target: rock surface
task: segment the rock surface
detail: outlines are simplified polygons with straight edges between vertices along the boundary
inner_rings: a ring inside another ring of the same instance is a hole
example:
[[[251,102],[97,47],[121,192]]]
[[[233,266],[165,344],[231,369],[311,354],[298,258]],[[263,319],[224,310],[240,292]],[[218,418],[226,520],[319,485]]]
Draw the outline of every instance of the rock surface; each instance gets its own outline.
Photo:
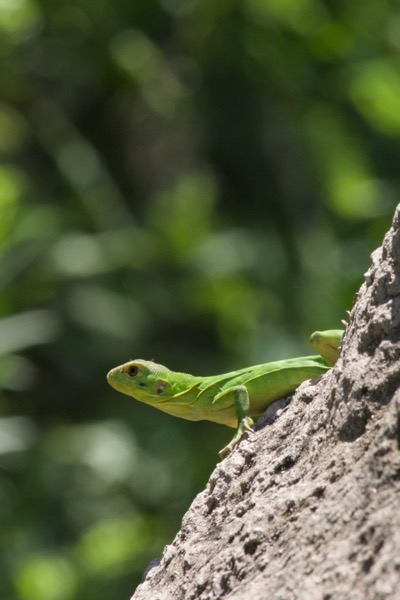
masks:
[[[382,247],[372,254],[372,263],[351,314],[340,358],[335,367],[320,379],[302,384],[287,407],[258,422],[258,436],[244,438],[232,454],[215,467],[205,490],[197,496],[183,519],[182,527],[172,544],[166,547],[159,565],[150,570],[131,600],[218,600],[258,600],[400,599],[400,204]]]

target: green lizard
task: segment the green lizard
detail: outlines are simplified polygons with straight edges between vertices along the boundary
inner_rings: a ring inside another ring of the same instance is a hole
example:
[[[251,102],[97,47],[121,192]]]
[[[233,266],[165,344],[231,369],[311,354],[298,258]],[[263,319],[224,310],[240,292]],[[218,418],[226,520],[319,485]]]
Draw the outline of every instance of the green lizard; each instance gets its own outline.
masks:
[[[331,330],[312,334],[310,340],[320,355],[288,359],[249,367],[220,375],[204,377],[174,372],[163,366],[153,362],[139,359],[130,361],[111,370],[107,376],[108,383],[118,391],[133,397],[137,400],[155,407],[169,414],[190,420],[207,420],[237,428],[232,441],[218,453],[221,458],[228,454],[246,431],[252,432],[253,417],[259,416],[271,403],[292,393],[303,381],[322,375],[337,361],[343,330]]]

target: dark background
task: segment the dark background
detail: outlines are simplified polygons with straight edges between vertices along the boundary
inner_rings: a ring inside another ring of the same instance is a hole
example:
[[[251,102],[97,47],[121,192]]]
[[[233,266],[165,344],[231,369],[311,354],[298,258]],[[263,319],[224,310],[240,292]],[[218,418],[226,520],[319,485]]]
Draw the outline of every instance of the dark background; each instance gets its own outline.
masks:
[[[0,597],[5,600],[109,600],[129,598],[149,561],[174,537],[183,514],[208,477],[232,431],[206,422],[193,423],[173,418],[115,392],[105,384],[106,371],[130,358],[151,358],[176,370],[208,375],[270,360],[310,353],[307,341],[312,330],[339,327],[370,264],[369,254],[380,244],[399,198],[400,72],[400,12],[396,1],[322,2],[318,0],[131,0],[97,1],[4,0],[0,5],[0,411]]]

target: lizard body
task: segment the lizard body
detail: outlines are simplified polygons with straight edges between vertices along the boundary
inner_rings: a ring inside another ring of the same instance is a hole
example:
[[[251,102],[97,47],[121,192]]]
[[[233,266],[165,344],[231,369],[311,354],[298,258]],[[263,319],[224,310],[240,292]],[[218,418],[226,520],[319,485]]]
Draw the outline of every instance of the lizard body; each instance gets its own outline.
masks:
[[[273,402],[291,394],[304,381],[324,374],[336,361],[343,332],[338,330],[316,332],[311,337],[311,341],[321,355],[287,359],[253,366],[223,374],[204,377],[171,371],[166,367],[153,362],[140,359],[132,360],[113,369],[107,374],[107,380],[112,387],[119,391],[169,414],[190,420],[207,420],[237,428],[234,438],[220,453],[221,457],[229,453],[245,431],[251,431],[252,417],[257,417]]]

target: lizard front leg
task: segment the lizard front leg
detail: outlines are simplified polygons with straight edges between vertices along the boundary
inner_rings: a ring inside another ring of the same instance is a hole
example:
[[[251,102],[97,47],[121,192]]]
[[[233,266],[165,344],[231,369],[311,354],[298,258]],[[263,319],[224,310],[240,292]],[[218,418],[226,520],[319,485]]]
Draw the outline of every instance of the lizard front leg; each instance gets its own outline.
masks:
[[[248,415],[250,407],[250,401],[247,389],[244,385],[237,385],[222,391],[216,395],[213,401],[213,406],[217,405],[217,409],[222,405],[227,406],[233,404],[236,412],[237,420],[237,429],[234,436],[227,446],[224,447],[219,453],[220,458],[223,458],[229,454],[242,437],[243,433],[248,432],[255,433],[251,428],[253,421]]]

